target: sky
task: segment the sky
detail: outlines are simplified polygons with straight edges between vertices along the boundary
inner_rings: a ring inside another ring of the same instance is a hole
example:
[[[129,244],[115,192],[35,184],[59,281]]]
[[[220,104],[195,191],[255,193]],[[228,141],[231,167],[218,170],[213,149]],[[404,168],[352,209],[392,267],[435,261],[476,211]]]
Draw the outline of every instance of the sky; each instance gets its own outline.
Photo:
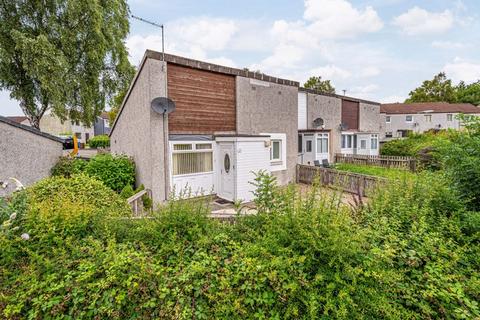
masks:
[[[228,66],[260,71],[269,75],[298,81],[302,84],[311,76],[321,76],[332,81],[338,93],[345,91],[350,96],[382,102],[402,102],[410,91],[442,70],[456,83],[461,80],[470,83],[480,79],[480,0],[470,0],[288,0],[263,1],[245,0],[239,1],[199,0],[129,0],[131,14],[165,25],[166,52]],[[130,34],[126,41],[132,64],[138,65],[146,49],[161,50],[161,32],[159,28],[131,19]],[[0,93],[0,115],[17,115],[22,114],[17,101],[9,99],[9,93],[4,91]]]

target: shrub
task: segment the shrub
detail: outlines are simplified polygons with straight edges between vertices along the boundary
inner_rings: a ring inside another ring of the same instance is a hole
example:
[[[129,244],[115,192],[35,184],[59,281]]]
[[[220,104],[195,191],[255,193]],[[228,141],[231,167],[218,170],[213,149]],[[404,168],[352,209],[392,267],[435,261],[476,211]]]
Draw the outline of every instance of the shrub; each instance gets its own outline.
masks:
[[[27,189],[29,207],[28,210],[26,227],[38,236],[45,235],[72,234],[86,236],[98,230],[99,226],[112,217],[120,217],[132,214],[124,199],[108,188],[102,182],[82,174],[75,175],[70,178],[56,177],[45,179]]]
[[[132,185],[129,184],[124,187],[120,193],[120,195],[122,198],[127,199],[135,194],[135,192],[132,186]]]
[[[78,174],[84,172],[85,168],[87,164],[87,161],[82,159],[67,157],[60,157],[59,161],[55,165],[51,170],[52,176],[60,176],[69,178],[73,175]]]
[[[133,161],[129,158],[125,156],[116,156],[109,154],[101,154],[94,157],[90,160],[85,168],[85,173],[92,177],[96,178],[104,183],[106,186],[119,193],[127,185],[134,185],[135,179],[135,166]]]
[[[94,204],[91,208],[102,206],[103,198],[117,195],[103,186],[103,196],[87,188],[79,194],[83,187],[71,182],[65,191],[62,183],[76,179],[78,184],[102,184],[85,176],[75,176],[71,179],[57,178],[36,186],[38,194],[30,198],[25,226],[33,230],[33,236],[28,242],[0,233],[0,311],[1,318],[14,319],[25,318],[38,319],[49,318],[150,319],[242,319],[246,318],[325,319],[475,319],[479,317],[480,282],[478,278],[480,250],[478,244],[478,215],[467,211],[443,175],[425,172],[411,179],[400,180],[381,190],[353,215],[349,206],[343,205],[339,194],[324,191],[315,184],[309,191],[300,192],[292,187],[278,187],[270,175],[261,172],[257,177],[258,214],[238,217],[234,224],[222,224],[208,217],[210,210],[208,199],[191,199],[171,202],[160,208],[148,219],[116,219],[97,222],[89,213],[84,215],[91,227],[75,227],[70,210],[62,210],[59,201],[70,202],[80,197],[82,202]],[[40,217],[35,203],[46,206],[50,202],[51,213]],[[75,208],[73,215],[83,214],[82,209]]]
[[[89,140],[88,145],[92,148],[105,148],[110,147],[110,139],[108,135],[98,135],[93,137]]]

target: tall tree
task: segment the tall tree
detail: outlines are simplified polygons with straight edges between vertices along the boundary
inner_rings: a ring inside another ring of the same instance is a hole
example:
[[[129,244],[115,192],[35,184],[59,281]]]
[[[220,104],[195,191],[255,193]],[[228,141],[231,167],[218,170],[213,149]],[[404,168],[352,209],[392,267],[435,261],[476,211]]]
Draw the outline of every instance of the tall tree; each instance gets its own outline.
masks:
[[[436,75],[435,75],[433,79],[424,81],[421,86],[415,89],[409,93],[409,98],[405,101],[406,103],[421,102],[447,102],[451,103],[456,101],[456,89],[452,84],[451,80],[447,78],[445,73],[442,72]]]
[[[125,88],[125,82],[130,80],[133,68],[128,61],[128,55],[124,43],[129,31],[129,9],[125,0],[9,0],[0,2],[0,89],[10,90],[11,97],[18,100],[23,111],[34,127],[38,128],[41,117],[49,109],[62,120],[68,119],[90,125],[121,88]]]
[[[480,79],[476,82],[468,85],[466,85],[462,80],[456,88],[456,97],[458,102],[466,103],[470,103],[474,105],[479,106],[480,104]]]
[[[304,87],[307,88],[316,90],[320,92],[330,93],[333,94],[335,93],[335,89],[331,83],[330,80],[322,80],[321,76],[316,77],[312,76],[305,82]]]

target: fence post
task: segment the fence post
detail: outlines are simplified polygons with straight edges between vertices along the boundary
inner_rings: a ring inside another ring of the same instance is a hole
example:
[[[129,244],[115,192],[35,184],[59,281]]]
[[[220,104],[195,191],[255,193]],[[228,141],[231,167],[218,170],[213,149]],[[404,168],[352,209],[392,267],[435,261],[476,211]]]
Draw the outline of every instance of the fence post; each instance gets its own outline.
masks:
[[[411,159],[410,162],[410,171],[415,172],[416,172],[416,159]]]

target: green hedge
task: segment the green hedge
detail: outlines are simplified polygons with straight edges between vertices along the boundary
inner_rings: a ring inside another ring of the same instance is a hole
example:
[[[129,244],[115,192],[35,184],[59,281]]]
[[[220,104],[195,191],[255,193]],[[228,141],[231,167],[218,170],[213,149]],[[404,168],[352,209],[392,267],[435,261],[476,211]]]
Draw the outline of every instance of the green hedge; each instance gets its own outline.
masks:
[[[209,218],[208,200],[175,201],[159,209],[151,219],[117,219],[109,214],[126,209],[114,209],[119,196],[85,176],[70,179],[56,178],[42,182],[29,191],[28,209],[14,232],[0,232],[0,315],[6,319],[84,318],[115,319],[453,319],[474,319],[479,317],[480,282],[478,275],[480,264],[479,234],[474,227],[478,222],[477,215],[464,210],[464,204],[450,188],[448,181],[438,174],[421,174],[416,178],[398,182],[381,190],[365,205],[352,209],[340,203],[341,195],[323,191],[315,186],[309,192],[277,187],[273,178],[263,175],[256,179],[258,214],[239,218],[235,224],[223,224]],[[96,208],[101,207],[105,198],[110,199],[102,210],[109,219],[97,220]],[[21,232],[30,232],[31,238],[25,241],[20,238]],[[73,205],[75,214],[70,214],[63,202]],[[89,223],[81,222],[82,215]]]
[[[132,159],[126,156],[121,155],[99,154],[89,160],[65,157],[60,158],[56,165],[51,170],[52,176],[70,177],[75,174],[84,173],[101,181],[108,187],[119,193],[128,185],[133,186],[135,182],[135,165]]]
[[[98,135],[93,137],[88,141],[88,145],[92,148],[105,148],[110,147],[110,139],[108,135]]]

